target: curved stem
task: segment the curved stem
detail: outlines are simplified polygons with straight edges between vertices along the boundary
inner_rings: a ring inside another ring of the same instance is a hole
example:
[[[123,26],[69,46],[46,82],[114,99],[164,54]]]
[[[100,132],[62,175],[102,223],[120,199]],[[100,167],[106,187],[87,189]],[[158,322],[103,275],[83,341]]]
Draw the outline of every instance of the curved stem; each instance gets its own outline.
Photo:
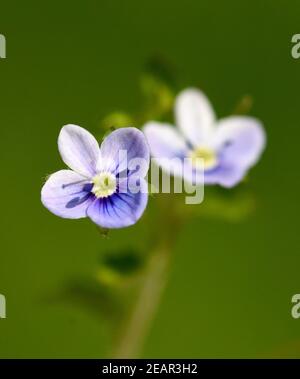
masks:
[[[151,238],[150,243],[158,240],[158,243],[150,250],[148,263],[146,269],[142,277],[142,283],[135,302],[126,319],[117,342],[117,347],[113,353],[113,357],[118,358],[137,358],[142,348],[161,300],[168,278],[172,250],[174,245],[183,221],[176,211],[172,197],[160,195],[157,199],[157,215],[159,222],[152,223],[149,227]]]
[[[121,335],[117,348],[113,354],[115,358],[136,358],[142,347],[144,341],[147,336],[148,332],[157,309],[167,280],[168,273],[170,252],[168,248],[163,244],[157,248],[155,252],[151,256],[138,296],[133,308],[130,313],[128,318],[125,323],[125,327]]]

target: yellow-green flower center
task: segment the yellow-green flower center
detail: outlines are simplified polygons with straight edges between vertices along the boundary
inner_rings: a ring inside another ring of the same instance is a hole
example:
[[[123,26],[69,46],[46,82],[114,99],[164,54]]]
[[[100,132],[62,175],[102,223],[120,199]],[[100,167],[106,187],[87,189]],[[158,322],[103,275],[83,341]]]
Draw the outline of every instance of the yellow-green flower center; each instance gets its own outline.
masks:
[[[112,173],[108,172],[102,172],[93,177],[92,181],[93,185],[92,191],[98,199],[99,198],[105,198],[115,193],[117,185],[116,178]]]
[[[196,167],[200,168],[204,168],[204,170],[208,170],[214,168],[217,164],[218,162],[216,154],[211,148],[205,147],[199,147],[195,149],[190,153],[190,157],[192,160],[192,164]]]

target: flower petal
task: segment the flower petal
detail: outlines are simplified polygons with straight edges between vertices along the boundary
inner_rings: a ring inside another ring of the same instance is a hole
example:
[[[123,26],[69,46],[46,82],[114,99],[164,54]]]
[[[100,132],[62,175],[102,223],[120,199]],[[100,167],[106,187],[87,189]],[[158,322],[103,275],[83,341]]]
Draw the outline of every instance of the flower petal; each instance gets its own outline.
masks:
[[[125,193],[124,188],[122,193],[116,193],[108,198],[97,199],[88,207],[87,212],[88,217],[99,226],[110,229],[113,228],[123,228],[135,224],[142,215],[146,207],[148,199],[147,184],[144,179],[140,179],[141,183],[141,191],[135,194],[130,192]]]
[[[70,170],[61,170],[51,175],[42,188],[41,197],[41,201],[46,208],[56,215],[65,218],[76,219],[86,217],[86,209],[91,203],[93,197],[90,193],[91,185],[86,179],[85,177]]]
[[[166,123],[152,122],[148,122],[143,129],[150,147],[152,158],[152,162],[161,167],[164,173],[178,177],[182,177],[183,173],[183,160],[188,151],[187,145],[184,139],[174,127]]]
[[[206,96],[199,90],[191,88],[183,91],[177,96],[175,106],[175,114],[178,126],[181,130],[187,140],[194,146],[198,146],[208,141],[214,131],[214,126],[216,118],[212,107]]]
[[[130,172],[130,160],[139,159],[144,168],[145,175],[149,167],[150,156],[149,149],[145,136],[139,129],[131,127],[126,128],[121,128],[114,131],[105,138],[101,145],[101,156],[102,158],[97,168],[99,170],[105,170],[117,173],[129,169]],[[127,154],[125,159],[124,152]]]
[[[69,124],[63,127],[59,135],[58,142],[59,151],[64,162],[74,171],[84,176],[91,178],[96,172],[96,167],[100,152],[97,140],[86,130],[76,125]]]
[[[232,116],[219,121],[213,143],[215,148],[221,156],[221,160],[227,164],[229,163],[241,167],[248,168],[254,165],[258,161],[266,143],[266,136],[262,125],[256,118],[236,116]]]
[[[224,187],[229,188],[233,187],[239,183],[242,180],[246,173],[246,171],[244,168],[234,165],[221,165],[213,170],[204,172],[204,184],[218,184]]]
[[[156,122],[149,122],[144,126],[143,130],[144,132],[150,147],[151,155],[156,158],[169,158],[171,159],[178,156],[185,157],[187,150],[187,146],[184,139],[178,132],[175,128],[168,124]]]

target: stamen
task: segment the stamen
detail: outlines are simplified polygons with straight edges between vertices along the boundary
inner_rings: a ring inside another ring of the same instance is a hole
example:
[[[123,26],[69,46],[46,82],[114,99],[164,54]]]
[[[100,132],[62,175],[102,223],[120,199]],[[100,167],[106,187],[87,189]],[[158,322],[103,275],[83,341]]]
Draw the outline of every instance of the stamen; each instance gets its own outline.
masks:
[[[195,167],[204,168],[204,170],[207,170],[212,169],[217,166],[218,162],[217,156],[215,152],[210,148],[204,147],[199,147],[190,152],[190,158],[192,159],[192,163]],[[198,161],[200,157],[201,161]]]
[[[117,186],[116,176],[113,174],[109,172],[102,172],[98,174],[92,179],[93,186],[92,191],[97,198],[105,198],[110,196],[114,193],[116,192]]]

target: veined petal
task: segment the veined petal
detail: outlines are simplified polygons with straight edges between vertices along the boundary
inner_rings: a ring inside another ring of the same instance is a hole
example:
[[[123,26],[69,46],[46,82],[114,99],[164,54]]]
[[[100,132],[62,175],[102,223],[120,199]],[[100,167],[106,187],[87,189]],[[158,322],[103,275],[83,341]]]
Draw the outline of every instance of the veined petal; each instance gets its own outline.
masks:
[[[212,107],[207,97],[199,90],[191,88],[183,91],[177,96],[175,106],[175,113],[177,124],[185,137],[190,143],[193,146],[198,146],[209,140],[214,130],[214,126],[216,118]]]
[[[105,138],[101,145],[101,160],[97,168],[99,170],[105,170],[117,173],[127,170],[131,171],[130,162],[134,160],[139,160],[143,168],[144,173],[143,176],[148,172],[150,157],[149,146],[143,133],[139,129],[131,127],[127,128],[121,128],[114,131]]]
[[[250,117],[233,116],[231,117],[225,118],[219,121],[214,138],[213,143],[214,147],[221,157],[221,160],[227,164],[248,168],[254,165],[258,161],[266,143],[266,136],[262,124],[257,119]]]
[[[144,179],[140,178],[141,184],[141,191],[137,193],[125,192],[123,187],[123,193],[116,193],[109,197],[95,200],[87,209],[87,216],[98,225],[104,228],[120,228],[129,226],[135,224],[142,215],[146,207],[148,199],[147,184]]]
[[[165,123],[153,122],[148,122],[143,129],[144,132],[150,147],[151,155],[155,158],[172,158],[180,156],[184,157],[187,151],[187,146],[184,139],[178,132],[175,128],[170,125]]]
[[[61,170],[51,175],[42,188],[41,197],[41,201],[46,208],[56,215],[65,218],[76,219],[86,217],[86,212],[87,208],[91,203],[93,197],[90,193],[91,187],[92,185],[87,181],[85,177],[70,170]]]
[[[76,125],[69,124],[63,127],[59,135],[58,142],[59,151],[63,160],[71,169],[80,174],[89,178],[96,174],[96,167],[100,154],[99,145],[96,139],[86,130]]]

